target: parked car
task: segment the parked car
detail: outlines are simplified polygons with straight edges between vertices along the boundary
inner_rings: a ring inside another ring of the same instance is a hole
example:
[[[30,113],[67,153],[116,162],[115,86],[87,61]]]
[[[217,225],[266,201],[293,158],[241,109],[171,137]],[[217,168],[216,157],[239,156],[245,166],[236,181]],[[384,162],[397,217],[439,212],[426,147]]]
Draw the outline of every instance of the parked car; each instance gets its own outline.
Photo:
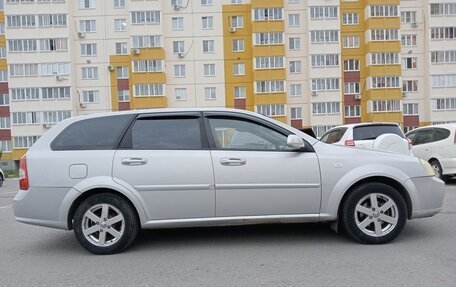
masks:
[[[4,173],[2,169],[0,169],[0,188],[3,184],[5,179],[5,177]]]
[[[350,237],[362,243],[378,244],[390,242],[400,234],[408,219],[432,216],[441,210],[444,197],[444,186],[427,162],[414,157],[381,152],[351,149],[325,144],[281,122],[247,111],[220,109],[164,109],[121,112],[70,118],[54,126],[37,141],[20,161],[20,190],[14,199],[13,205],[16,221],[69,230],[73,229],[78,242],[90,252],[97,254],[109,254],[122,251],[132,243],[141,228],[160,228],[296,222],[333,222],[347,232]]]
[[[360,123],[356,124],[349,124],[336,127],[329,130],[322,136],[320,140],[325,143],[345,146],[349,146],[364,149],[373,149],[375,140],[380,136],[384,134],[393,134],[398,136],[397,140],[399,143],[402,142],[403,148],[401,149],[409,153],[409,142],[406,138],[400,126],[395,123]]]
[[[436,175],[443,180],[446,181],[456,174],[456,124],[444,124],[440,125],[429,126],[415,129],[405,135],[412,141],[412,153],[418,157],[429,162],[433,168]]]

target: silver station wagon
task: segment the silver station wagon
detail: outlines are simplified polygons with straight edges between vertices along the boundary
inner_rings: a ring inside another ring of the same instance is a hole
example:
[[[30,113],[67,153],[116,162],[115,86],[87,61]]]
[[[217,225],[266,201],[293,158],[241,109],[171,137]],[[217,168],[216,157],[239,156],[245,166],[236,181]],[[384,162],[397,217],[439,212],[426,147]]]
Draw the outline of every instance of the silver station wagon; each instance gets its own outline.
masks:
[[[13,203],[16,220],[26,223],[74,231],[76,238],[83,247],[94,254],[110,254],[122,251],[133,242],[140,229],[298,222],[329,222],[342,229],[352,238],[363,243],[388,243],[400,234],[408,219],[432,216],[441,210],[444,197],[444,185],[427,162],[407,155],[349,148],[325,144],[285,124],[251,112],[225,109],[195,109],[183,110],[167,109],[133,111],[85,116],[68,119],[56,125],[37,141],[20,162],[20,189]]]

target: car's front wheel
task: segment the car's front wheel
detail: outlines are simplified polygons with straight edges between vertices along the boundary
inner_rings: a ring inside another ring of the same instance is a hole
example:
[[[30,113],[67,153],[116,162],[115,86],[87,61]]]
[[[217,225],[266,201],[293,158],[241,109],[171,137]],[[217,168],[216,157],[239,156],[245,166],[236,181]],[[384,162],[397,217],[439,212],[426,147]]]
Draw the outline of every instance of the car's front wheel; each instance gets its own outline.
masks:
[[[122,251],[130,245],[136,237],[139,231],[139,223],[134,209],[128,202],[119,196],[108,193],[100,193],[92,196],[83,201],[76,210],[74,217],[74,232],[77,239],[82,246],[87,250],[95,254],[101,255],[118,253]]]
[[[401,232],[405,225],[407,217],[407,207],[405,202],[401,195],[391,186],[381,183],[366,183],[356,188],[350,192],[345,200],[341,209],[340,216],[341,224],[348,235],[352,238],[360,242],[370,244],[382,244],[387,243],[395,239]]]

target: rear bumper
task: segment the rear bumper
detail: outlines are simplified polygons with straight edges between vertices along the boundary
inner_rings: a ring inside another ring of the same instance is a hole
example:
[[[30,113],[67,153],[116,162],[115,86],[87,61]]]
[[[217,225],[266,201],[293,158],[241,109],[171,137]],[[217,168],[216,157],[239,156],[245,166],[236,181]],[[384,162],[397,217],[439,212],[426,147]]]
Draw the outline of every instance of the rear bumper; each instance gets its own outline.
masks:
[[[434,215],[438,213],[442,210],[445,193],[445,186],[444,182],[439,179],[435,177],[420,177],[409,179],[407,183],[412,190],[411,197],[413,210],[412,208],[412,212],[411,219],[418,218],[429,217]]]

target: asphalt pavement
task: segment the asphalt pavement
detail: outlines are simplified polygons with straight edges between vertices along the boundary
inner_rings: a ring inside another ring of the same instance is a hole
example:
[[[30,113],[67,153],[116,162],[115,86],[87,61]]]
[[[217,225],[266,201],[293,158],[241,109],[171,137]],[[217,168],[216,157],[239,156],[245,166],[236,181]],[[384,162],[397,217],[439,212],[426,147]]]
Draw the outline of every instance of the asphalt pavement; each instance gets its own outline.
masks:
[[[106,256],[95,256],[82,249],[71,232],[32,226],[15,222],[12,211],[11,203],[18,186],[17,180],[7,180],[0,189],[0,286],[199,286],[274,286],[447,286],[456,286],[456,181],[447,185],[447,192],[443,212],[431,218],[409,221],[400,237],[390,244],[376,246],[362,245],[332,231],[326,224],[300,224],[160,230],[143,231],[131,248],[121,254]]]

